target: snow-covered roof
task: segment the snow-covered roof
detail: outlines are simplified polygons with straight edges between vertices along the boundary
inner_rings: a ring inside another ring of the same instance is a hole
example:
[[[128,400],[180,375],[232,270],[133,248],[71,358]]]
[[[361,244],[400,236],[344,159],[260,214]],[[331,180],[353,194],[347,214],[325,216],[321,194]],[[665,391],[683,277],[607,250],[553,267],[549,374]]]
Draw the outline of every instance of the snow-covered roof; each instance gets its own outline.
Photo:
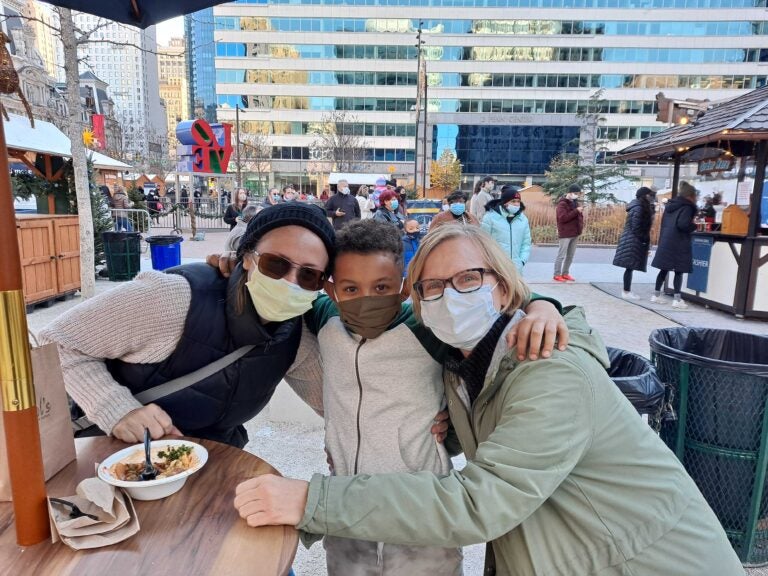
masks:
[[[67,158],[71,157],[71,147],[69,138],[58,128],[52,123],[35,119],[35,128],[32,128],[27,117],[9,114],[10,120],[4,122],[5,135],[7,148],[29,151]],[[87,153],[91,158],[96,169],[116,170],[125,171],[133,168],[129,165],[95,151],[88,151]]]

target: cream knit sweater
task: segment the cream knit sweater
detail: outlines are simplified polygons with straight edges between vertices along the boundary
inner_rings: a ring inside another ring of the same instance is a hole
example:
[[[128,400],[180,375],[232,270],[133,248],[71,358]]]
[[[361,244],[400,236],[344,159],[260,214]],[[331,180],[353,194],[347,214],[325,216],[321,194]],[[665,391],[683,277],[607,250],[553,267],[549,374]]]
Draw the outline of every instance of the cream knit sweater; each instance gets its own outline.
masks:
[[[43,329],[39,335],[41,343],[56,342],[58,346],[65,385],[68,392],[90,419],[108,434],[122,417],[141,406],[127,388],[117,383],[107,369],[104,359],[119,359],[131,363],[158,363],[168,358],[175,349],[181,337],[189,308],[191,290],[188,281],[180,275],[150,271],[139,274],[134,281],[125,283],[84,302],[68,311]],[[304,327],[298,353],[285,378],[297,394],[318,413],[322,416],[322,372],[316,338]]]

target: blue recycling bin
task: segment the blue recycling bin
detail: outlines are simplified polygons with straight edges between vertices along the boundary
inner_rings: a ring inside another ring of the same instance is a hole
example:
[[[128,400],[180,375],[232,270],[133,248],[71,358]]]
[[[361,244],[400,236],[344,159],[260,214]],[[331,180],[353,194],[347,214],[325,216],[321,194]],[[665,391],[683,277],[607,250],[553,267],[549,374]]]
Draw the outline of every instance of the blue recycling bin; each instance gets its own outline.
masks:
[[[162,235],[160,236],[152,236],[145,239],[150,245],[152,268],[155,270],[164,270],[181,264],[181,244],[183,238],[173,235]]]

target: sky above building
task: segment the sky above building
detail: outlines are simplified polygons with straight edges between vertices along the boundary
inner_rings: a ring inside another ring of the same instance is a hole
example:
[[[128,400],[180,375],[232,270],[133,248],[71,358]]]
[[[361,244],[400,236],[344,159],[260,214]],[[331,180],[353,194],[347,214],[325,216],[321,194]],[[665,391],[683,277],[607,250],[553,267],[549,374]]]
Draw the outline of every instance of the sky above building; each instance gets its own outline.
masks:
[[[182,37],[184,36],[184,22],[183,17],[176,17],[157,24],[157,40],[158,44],[167,46],[171,38]]]

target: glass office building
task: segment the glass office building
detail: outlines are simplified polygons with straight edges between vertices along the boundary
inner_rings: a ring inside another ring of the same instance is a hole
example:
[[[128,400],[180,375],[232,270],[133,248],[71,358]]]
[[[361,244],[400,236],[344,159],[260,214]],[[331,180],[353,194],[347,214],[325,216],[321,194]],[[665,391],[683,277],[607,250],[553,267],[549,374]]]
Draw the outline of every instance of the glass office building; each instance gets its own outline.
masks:
[[[210,122],[216,122],[216,88],[214,26],[214,16],[212,7],[184,16],[187,66],[189,73],[189,105],[188,118],[203,117]]]
[[[663,92],[667,97],[721,100],[765,84],[768,73],[768,19],[765,0],[240,0],[213,8],[218,119],[232,122],[239,106],[242,132],[269,134],[275,171],[300,174],[312,166],[311,146],[320,120],[331,111],[346,111],[357,119],[353,129],[364,138],[371,172],[391,171],[405,178],[413,174],[417,88],[417,30],[421,25],[427,84],[427,156],[436,159],[445,148],[455,151],[471,179],[490,173],[510,181],[539,181],[553,156],[563,150],[577,151],[581,125],[576,113],[600,89],[605,105],[600,135],[614,151],[666,127],[656,120],[656,93]]]

